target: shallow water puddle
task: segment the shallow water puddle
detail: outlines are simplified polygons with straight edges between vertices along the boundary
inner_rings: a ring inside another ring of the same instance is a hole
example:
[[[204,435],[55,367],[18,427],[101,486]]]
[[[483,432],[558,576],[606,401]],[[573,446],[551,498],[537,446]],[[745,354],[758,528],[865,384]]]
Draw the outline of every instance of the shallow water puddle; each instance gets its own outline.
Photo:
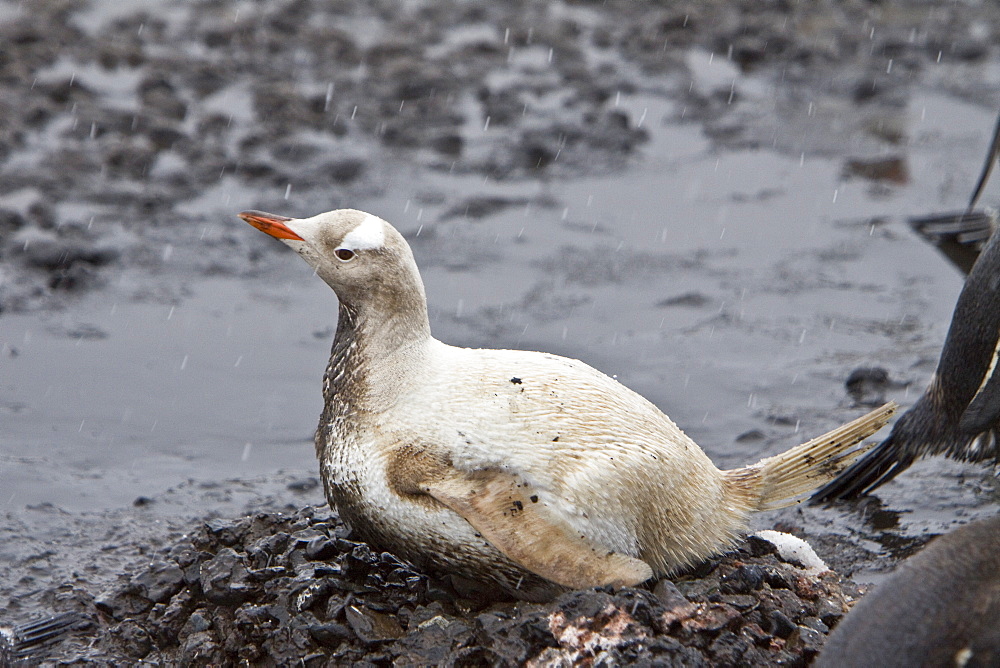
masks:
[[[642,162],[616,175],[573,180],[482,184],[482,178],[399,170],[384,195],[349,204],[386,217],[409,236],[426,281],[434,332],[450,344],[542,349],[580,358],[617,377],[661,406],[724,467],[746,464],[799,442],[859,413],[844,396],[843,381],[855,366],[878,364],[922,389],[939,350],[962,279],[936,251],[910,233],[900,217],[959,206],[967,192],[956,184],[972,182],[991,122],[988,112],[941,96],[917,95],[910,109],[914,141],[905,149],[911,182],[887,191],[862,180],[842,180],[841,165],[824,158],[791,157],[764,150],[718,151],[696,127],[661,123],[676,109],[656,96],[625,98],[635,119],[643,108],[651,137]],[[291,252],[272,252],[264,260],[278,278],[184,278],[191,293],[175,304],[134,302],[135,286],[164,278],[128,273],[120,285],[90,295],[63,312],[3,316],[0,362],[0,506],[12,508],[46,501],[79,509],[122,505],[190,478],[214,480],[267,473],[282,468],[315,471],[311,436],[320,408],[319,387],[335,323],[335,296]],[[260,207],[254,192],[226,180],[190,207],[226,220],[242,209]],[[496,197],[501,204],[480,218],[444,215],[472,197]],[[738,435],[759,430],[763,438],[736,443]],[[943,490],[958,508],[964,489]],[[917,390],[890,398],[912,402]],[[888,223],[871,226],[872,216],[886,216]]]
[[[303,308],[290,317],[282,293],[228,279],[200,281],[194,293],[177,305],[110,301],[107,292],[90,295],[68,312],[4,316],[0,392],[4,447],[0,460],[0,504],[10,507],[50,501],[83,510],[127,504],[140,494],[154,493],[190,478],[215,479],[257,475],[283,469],[313,470],[314,457],[309,440],[320,407],[319,388],[328,349],[328,318],[310,316]],[[336,300],[319,290],[318,301],[327,300],[329,312],[335,314]]]

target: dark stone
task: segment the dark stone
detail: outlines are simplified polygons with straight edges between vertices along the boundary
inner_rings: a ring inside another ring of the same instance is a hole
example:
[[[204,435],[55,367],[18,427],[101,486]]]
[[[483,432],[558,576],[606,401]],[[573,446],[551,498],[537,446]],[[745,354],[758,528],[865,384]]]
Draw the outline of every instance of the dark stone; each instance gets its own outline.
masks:
[[[185,665],[223,665],[224,661],[224,652],[210,632],[202,631],[187,636],[180,650],[180,664]]]
[[[788,638],[791,633],[797,628],[796,624],[783,613],[779,610],[775,610],[770,613],[771,632],[778,637],[783,638]]]
[[[450,157],[457,157],[461,155],[464,145],[464,140],[459,134],[445,134],[431,139],[431,147],[437,152]]]
[[[199,582],[207,600],[220,605],[237,605],[249,600],[255,595],[255,589],[248,581],[248,572],[241,556],[230,548],[223,548],[216,556],[201,565]]]
[[[179,592],[184,582],[184,575],[182,569],[172,562],[156,561],[132,579],[132,584],[146,598],[156,603],[164,603]]]
[[[247,520],[236,520],[212,519],[205,522],[204,527],[211,538],[225,546],[232,546],[241,540],[247,528]]]
[[[881,367],[859,367],[852,371],[845,382],[846,390],[857,405],[876,406],[884,403],[887,390],[892,386],[888,371]]]
[[[398,639],[404,635],[403,631],[398,622],[393,617],[370,609],[364,606],[349,605],[344,609],[347,621],[358,638],[367,643],[373,643]]]
[[[294,611],[300,612],[316,606],[323,606],[328,598],[339,590],[335,582],[329,579],[324,578],[310,583],[304,589],[297,593],[294,599]]]
[[[319,479],[315,477],[309,477],[294,481],[288,484],[287,488],[292,491],[303,493],[311,491],[319,487]]]
[[[101,611],[116,620],[123,620],[143,613],[153,608],[153,602],[141,594],[137,588],[129,584],[119,589],[104,593],[95,600],[95,606]]]
[[[345,158],[327,163],[325,168],[334,182],[345,184],[351,183],[361,177],[364,173],[367,166],[364,160],[356,158]]]
[[[11,235],[17,230],[21,229],[26,223],[25,218],[16,210],[5,208],[0,208],[0,239],[10,239]]]
[[[198,633],[206,631],[212,628],[212,624],[208,616],[207,612],[203,610],[199,610],[189,616],[184,626],[183,631],[187,634]]]
[[[777,546],[772,542],[750,534],[745,541],[744,546],[750,556],[757,558],[769,555],[777,555]]]
[[[317,536],[309,541],[305,549],[306,557],[311,560],[327,560],[339,553],[336,542],[325,536]]]
[[[672,307],[676,306],[698,308],[703,307],[711,303],[711,299],[700,292],[687,292],[679,295],[661,300],[655,304],[658,307]]]
[[[801,652],[804,657],[810,658],[818,654],[822,648],[826,638],[825,634],[817,630],[802,626],[798,626],[788,637],[788,645],[789,649],[797,652]]]
[[[760,589],[764,586],[765,578],[765,573],[759,566],[753,565],[743,565],[732,572],[724,576],[720,580],[720,591],[726,594],[746,594]]]
[[[326,622],[312,625],[308,628],[311,637],[321,646],[327,646],[336,647],[342,642],[352,637],[352,633],[349,628],[339,623],[331,622]]]
[[[715,665],[752,665],[746,659],[747,653],[754,648],[753,644],[748,638],[742,637],[731,631],[724,631],[713,641],[708,650]]]
[[[127,656],[133,659],[144,659],[154,647],[154,643],[147,630],[134,620],[127,620],[111,628],[110,632],[117,642],[121,644],[122,650]]]
[[[775,589],[794,589],[795,585],[795,576],[787,571],[773,566],[763,566],[761,569],[763,573],[766,584]]]

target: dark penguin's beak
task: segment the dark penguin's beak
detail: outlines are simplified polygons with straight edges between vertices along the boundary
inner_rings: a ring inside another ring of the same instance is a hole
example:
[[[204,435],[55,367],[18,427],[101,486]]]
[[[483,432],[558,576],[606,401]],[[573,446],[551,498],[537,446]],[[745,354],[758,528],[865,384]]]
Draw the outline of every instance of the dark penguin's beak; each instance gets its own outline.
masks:
[[[285,223],[294,219],[287,217],[254,210],[250,210],[242,212],[238,215],[241,219],[263,232],[278,239],[289,239],[293,240],[304,241],[304,239],[290,229]]]

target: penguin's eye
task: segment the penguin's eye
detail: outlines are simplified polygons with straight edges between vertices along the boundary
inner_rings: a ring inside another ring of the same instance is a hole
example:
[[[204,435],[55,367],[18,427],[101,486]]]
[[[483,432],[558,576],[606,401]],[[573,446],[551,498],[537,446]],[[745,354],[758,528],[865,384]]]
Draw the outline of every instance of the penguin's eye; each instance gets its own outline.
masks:
[[[354,251],[347,248],[338,248],[333,251],[338,259],[344,262],[348,262],[354,258],[356,254]]]

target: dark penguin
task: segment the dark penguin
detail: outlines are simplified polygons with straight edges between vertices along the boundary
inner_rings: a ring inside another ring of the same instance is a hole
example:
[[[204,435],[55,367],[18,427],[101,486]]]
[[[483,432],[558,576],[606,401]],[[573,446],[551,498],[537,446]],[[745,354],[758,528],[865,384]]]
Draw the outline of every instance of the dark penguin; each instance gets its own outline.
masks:
[[[854,498],[868,493],[897,476],[919,458],[929,455],[942,454],[957,460],[1000,463],[1000,373],[996,370],[1000,332],[1000,235],[993,235],[980,254],[959,296],[937,369],[927,389],[914,405],[899,418],[888,437],[814,494],[811,502],[822,503]]]
[[[935,540],[922,552],[904,563],[897,572],[857,604],[830,636],[815,666],[819,668],[850,666],[908,667],[913,666],[1000,666],[1000,517],[973,523]]]

